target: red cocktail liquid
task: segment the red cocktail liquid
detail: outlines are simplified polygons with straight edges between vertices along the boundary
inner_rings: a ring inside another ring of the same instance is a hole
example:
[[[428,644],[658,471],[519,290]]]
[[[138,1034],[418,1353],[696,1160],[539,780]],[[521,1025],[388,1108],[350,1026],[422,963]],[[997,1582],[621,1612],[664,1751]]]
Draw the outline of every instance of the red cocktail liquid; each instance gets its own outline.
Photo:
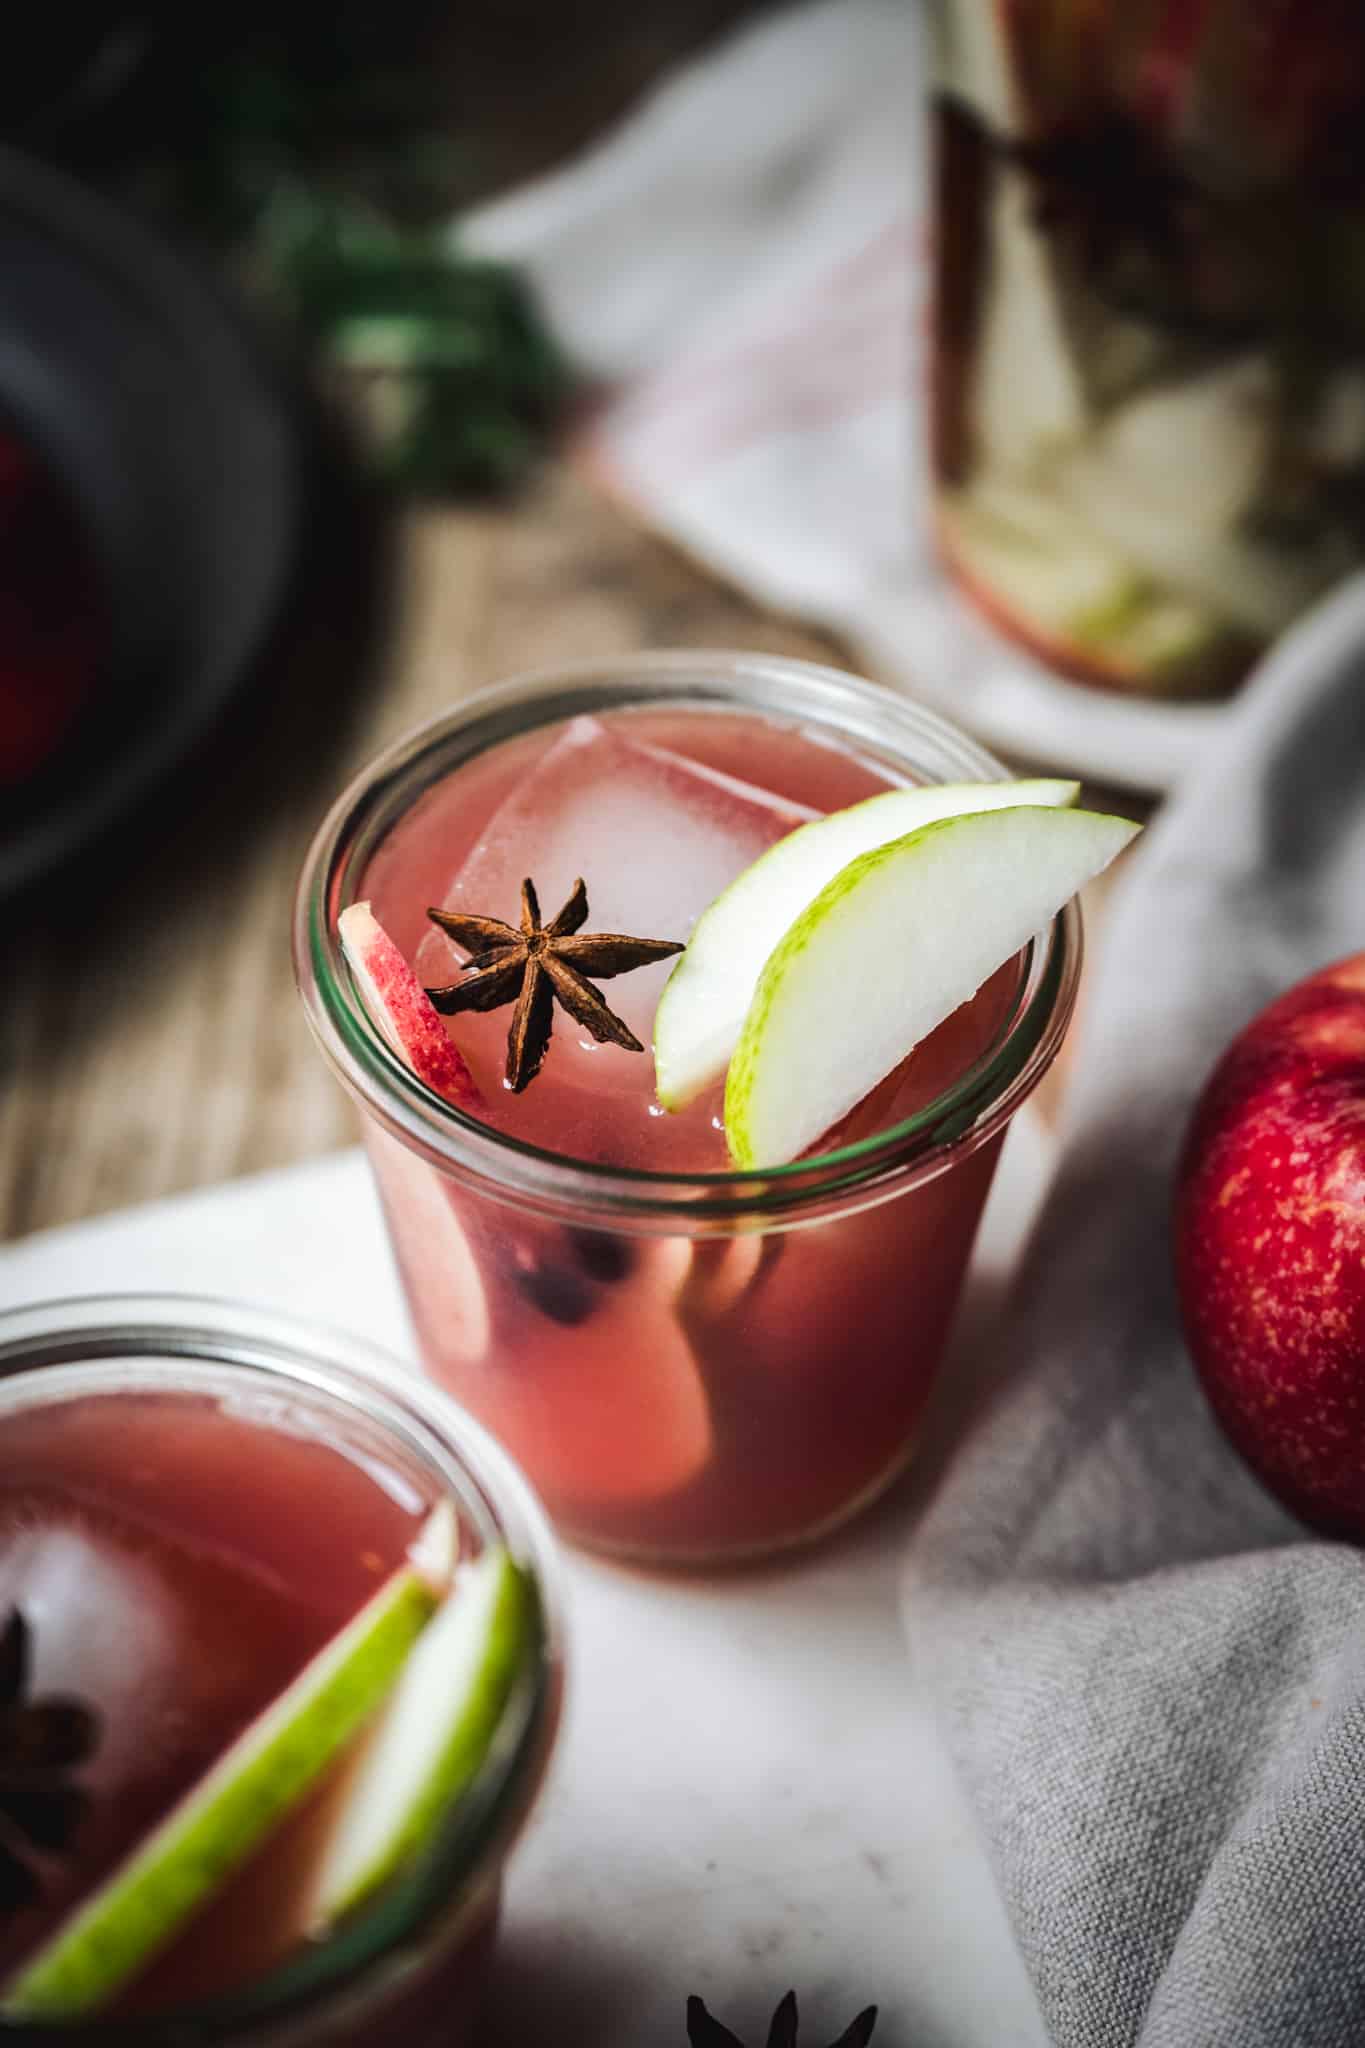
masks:
[[[55,1856],[16,1842],[41,1886],[36,1906],[0,1914],[0,1984],[107,1875],[402,1562],[431,1505],[434,1486],[409,1460],[387,1459],[373,1431],[351,1437],[273,1399],[119,1390],[30,1406],[4,1418],[0,1473],[0,1623],[17,1609],[26,1620],[32,1652],[29,1697],[76,1696],[98,1717],[93,1756],[71,1775],[89,1802],[68,1851]],[[300,1913],[311,1857],[344,1775],[346,1757],[101,2016],[144,2020],[236,1993],[308,1944]],[[310,2048],[368,2048],[392,2041],[460,2040],[480,1986],[497,1905],[494,1888],[470,1917],[467,1937],[396,1987],[392,2003],[300,2033]],[[242,2038],[274,2040],[264,2026]]]
[[[935,1375],[998,1151],[998,1136],[875,1206],[837,1208],[806,1228],[766,1226],[761,1212],[718,1237],[613,1227],[585,1207],[581,1226],[543,1219],[447,1176],[374,1124],[366,1132],[427,1367],[492,1429],[527,1471],[562,1528],[588,1543],[634,1554],[700,1560],[769,1549],[817,1532],[877,1490],[908,1455]],[[582,874],[591,904],[586,928],[685,940],[703,908],[766,848],[808,818],[858,801],[896,780],[888,767],[805,728],[739,712],[645,708],[546,726],[480,754],[421,796],[371,857],[359,889],[428,985],[456,979],[462,955],[425,918],[431,903],[516,920],[519,881],[531,875],[548,918]],[[681,1176],[728,1172],[720,1084],[675,1116],[657,1105],[652,1058],[597,1044],[560,1011],[542,1074],[519,1096],[501,1083],[509,1011],[451,1021],[498,1133],[588,1166]],[[823,1153],[887,1130],[935,1101],[1002,1037],[1018,998],[1021,972],[1011,964],[919,1047],[818,1149]],[[670,962],[611,981],[603,992],[645,1044]]]

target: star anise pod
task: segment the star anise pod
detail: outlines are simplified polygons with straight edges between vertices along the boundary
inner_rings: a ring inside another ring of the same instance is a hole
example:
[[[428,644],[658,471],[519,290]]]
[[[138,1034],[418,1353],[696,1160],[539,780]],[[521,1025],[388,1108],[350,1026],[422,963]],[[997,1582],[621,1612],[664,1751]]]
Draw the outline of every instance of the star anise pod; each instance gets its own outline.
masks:
[[[68,1849],[89,1802],[86,1792],[66,1781],[66,1772],[89,1759],[96,1745],[99,1724],[92,1710],[74,1699],[54,1696],[27,1700],[31,1659],[30,1628],[20,1609],[14,1609],[0,1636],[0,1915],[33,1905],[42,1890],[32,1855],[55,1855]]]
[[[687,2030],[691,2048],[744,2048],[744,2044],[727,2028],[710,2014],[700,1997],[692,1996],[687,2001]],[[797,2002],[794,1991],[788,1991],[775,2012],[767,2039],[766,2048],[796,2048],[798,2020]],[[871,2038],[877,2018],[877,2006],[869,2006],[858,2015],[830,2048],[864,2048]]]
[[[523,1090],[539,1071],[550,1042],[555,1000],[598,1041],[640,1053],[645,1048],[620,1018],[613,1013],[587,976],[611,978],[682,952],[682,943],[580,931],[589,909],[584,881],[579,877],[566,904],[548,924],[542,923],[537,893],[530,878],[523,881],[520,929],[496,918],[430,908],[427,916],[470,955],[461,981],[426,990],[436,1009],[444,1014],[492,1010],[514,1000],[516,1005],[509,1033],[506,1078],[514,1092]]]
[[[1201,199],[1193,183],[1134,118],[1097,100],[1085,117],[1062,122],[1036,138],[1012,143],[1007,152],[1033,183],[1034,213],[1040,225],[1070,245],[1083,271],[1093,277],[1108,274],[1128,256],[1137,256],[1158,275],[1185,275]]]

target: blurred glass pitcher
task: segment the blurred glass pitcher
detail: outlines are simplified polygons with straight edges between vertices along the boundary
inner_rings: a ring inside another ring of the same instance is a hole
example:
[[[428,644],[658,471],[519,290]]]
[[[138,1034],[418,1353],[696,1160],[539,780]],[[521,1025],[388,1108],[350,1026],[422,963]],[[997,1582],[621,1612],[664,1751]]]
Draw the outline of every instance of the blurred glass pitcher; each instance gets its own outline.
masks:
[[[1183,697],[1225,691],[1301,609],[1365,557],[1365,13],[1362,0],[933,0],[936,247],[931,394],[935,514],[940,546],[955,578],[996,624],[1063,674],[1132,691]]]

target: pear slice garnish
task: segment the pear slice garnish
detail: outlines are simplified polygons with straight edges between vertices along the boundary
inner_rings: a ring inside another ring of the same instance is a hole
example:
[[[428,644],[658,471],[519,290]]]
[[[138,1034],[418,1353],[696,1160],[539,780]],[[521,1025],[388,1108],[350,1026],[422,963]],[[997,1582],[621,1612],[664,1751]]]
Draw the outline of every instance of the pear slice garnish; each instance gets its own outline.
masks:
[[[429,1839],[438,1820],[471,1786],[487,1756],[516,1683],[532,1660],[541,1631],[535,1582],[504,1548],[494,1546],[460,1567],[451,1592],[411,1653],[366,1742],[344,1804],[318,1863],[307,1920],[321,1933],[379,1889]]]
[[[742,1170],[776,1166],[795,1159],[836,1124],[926,1037],[1043,929],[1078,889],[1107,866],[1141,828],[1125,819],[1065,808],[1014,807],[947,818],[856,858],[826,886],[789,929],[763,970],[726,1078],[725,1121],[731,1155]]]
[[[702,913],[657,1005],[653,1028],[658,1099],[667,1110],[679,1110],[724,1074],[737,1045],[763,967],[786,932],[822,889],[856,857],[942,818],[1008,806],[1067,806],[1075,803],[1080,787],[1075,781],[1039,779],[1027,781],[943,784],[889,790],[796,829],[761,855]]]

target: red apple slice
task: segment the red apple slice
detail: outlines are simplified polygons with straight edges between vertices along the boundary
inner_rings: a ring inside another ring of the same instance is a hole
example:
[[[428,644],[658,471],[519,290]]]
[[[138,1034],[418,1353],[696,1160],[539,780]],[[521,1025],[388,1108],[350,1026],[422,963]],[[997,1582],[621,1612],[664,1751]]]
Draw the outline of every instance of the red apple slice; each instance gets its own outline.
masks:
[[[525,1468],[552,1508],[569,1516],[667,1498],[693,1482],[714,1451],[710,1403],[696,1356],[675,1315],[675,1303],[691,1268],[691,1244],[680,1237],[635,1240],[629,1269],[616,1281],[598,1282],[581,1270],[569,1277],[581,1293],[581,1317],[569,1293],[563,1321],[541,1306],[544,1282],[559,1279],[568,1245],[563,1233],[522,1231],[519,1244],[508,1245],[504,1272],[520,1267],[523,1285],[503,1283],[494,1310],[499,1370],[461,1377],[454,1387]],[[540,1257],[534,1294],[527,1286],[526,1256]]]
[[[373,1127],[365,1134],[371,1165],[390,1226],[390,1234],[420,1337],[440,1362],[458,1369],[488,1356],[492,1339],[492,1318],[480,1260],[463,1212],[466,1198],[429,1163],[386,1132]],[[477,1215],[481,1206],[475,1197],[470,1206]]]
[[[449,1102],[468,1110],[480,1106],[481,1095],[466,1064],[413,970],[374,915],[368,900],[350,905],[337,920],[343,950],[371,1018],[424,1084]]]
[[[690,1483],[712,1453],[711,1408],[692,1348],[674,1317],[673,1306],[691,1271],[692,1246],[684,1238],[640,1239],[618,1278],[597,1278],[574,1250],[570,1234],[550,1223],[469,1198],[385,1132],[369,1134],[371,1161],[390,1223],[419,1345],[430,1375],[472,1410],[523,1466],[554,1510],[591,1499],[614,1505],[663,1498]]]

